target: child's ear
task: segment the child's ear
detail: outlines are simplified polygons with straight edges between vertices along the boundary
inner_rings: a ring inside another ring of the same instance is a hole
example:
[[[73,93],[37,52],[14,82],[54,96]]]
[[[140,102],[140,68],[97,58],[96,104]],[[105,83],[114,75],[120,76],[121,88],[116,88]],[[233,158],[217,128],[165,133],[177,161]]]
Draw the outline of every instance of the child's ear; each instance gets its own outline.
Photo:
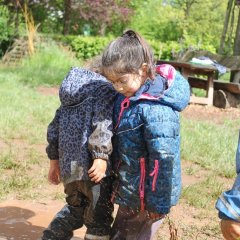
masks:
[[[146,78],[148,74],[148,67],[147,63],[143,63],[140,69],[139,68],[139,73],[142,77]]]
[[[146,74],[148,71],[148,67],[147,63],[143,63],[141,69],[144,74]]]

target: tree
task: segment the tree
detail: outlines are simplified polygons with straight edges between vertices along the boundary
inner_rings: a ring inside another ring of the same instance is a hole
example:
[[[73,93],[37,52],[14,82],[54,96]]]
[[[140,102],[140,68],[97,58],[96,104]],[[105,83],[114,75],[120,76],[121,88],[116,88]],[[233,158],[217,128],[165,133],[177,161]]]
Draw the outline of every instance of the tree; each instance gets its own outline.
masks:
[[[175,0],[171,1],[171,4],[176,7],[181,7],[179,8],[183,9],[185,17],[186,18],[188,18],[189,15],[192,7],[193,7],[194,4],[199,3],[199,0]]]
[[[218,51],[219,54],[223,54],[224,50],[225,41],[226,41],[227,32],[229,24],[230,16],[234,10],[233,6],[234,0],[229,0],[228,3],[226,13],[224,25],[221,37],[219,50]]]
[[[79,4],[78,8],[79,18],[84,20],[89,24],[90,24],[96,29],[97,29],[98,34],[102,35],[103,36],[104,35],[107,28],[111,28],[114,24],[119,24],[119,22],[124,23],[122,24],[127,23],[133,10],[130,6],[130,0],[124,0],[120,1],[116,0],[94,0],[96,1],[88,0],[82,0]]]
[[[72,0],[65,0],[65,5],[64,18],[64,22],[63,33],[64,35],[69,34],[70,29],[71,17],[72,4]]]
[[[240,54],[240,7],[237,8],[239,8],[238,11],[239,9],[238,19],[237,26],[235,34],[234,44],[233,53],[234,56],[239,56]],[[240,6],[240,3],[239,4]]]

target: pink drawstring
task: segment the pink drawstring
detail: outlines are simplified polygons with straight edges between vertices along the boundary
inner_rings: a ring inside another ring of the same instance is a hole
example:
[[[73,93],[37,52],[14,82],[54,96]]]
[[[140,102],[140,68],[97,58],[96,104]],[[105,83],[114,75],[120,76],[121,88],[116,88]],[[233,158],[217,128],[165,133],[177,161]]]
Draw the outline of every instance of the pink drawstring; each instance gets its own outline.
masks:
[[[151,177],[154,176],[153,178],[152,185],[152,191],[155,191],[156,189],[156,184],[158,173],[159,168],[159,164],[158,160],[155,160],[155,163],[153,172],[149,174]]]
[[[127,97],[122,101],[121,106],[121,108],[120,113],[118,119],[117,126],[116,124],[115,129],[117,128],[119,124],[123,113],[125,109],[127,109],[129,106],[130,102],[128,97]]]
[[[144,211],[144,195],[145,175],[146,174],[145,171],[145,160],[146,159],[142,158],[140,160],[140,168],[141,172],[140,179],[139,192],[141,204],[141,211]]]

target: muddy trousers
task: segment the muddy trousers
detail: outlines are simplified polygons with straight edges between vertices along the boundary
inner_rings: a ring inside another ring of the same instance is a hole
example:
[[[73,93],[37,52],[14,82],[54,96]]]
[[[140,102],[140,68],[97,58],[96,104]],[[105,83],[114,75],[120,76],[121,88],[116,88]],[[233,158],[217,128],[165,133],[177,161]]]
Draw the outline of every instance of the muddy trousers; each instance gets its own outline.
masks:
[[[66,195],[66,200],[67,204],[58,212],[48,227],[43,233],[42,240],[70,240],[73,236],[73,231],[80,228],[84,225],[87,227],[87,231],[85,235],[85,240],[109,240],[109,236],[112,222],[113,222],[112,211],[113,213],[113,205],[110,200],[111,194],[112,179],[108,177],[101,181],[101,184],[95,184],[90,181],[77,181],[70,183],[66,185],[64,190]]]
[[[130,209],[127,207],[122,207],[120,206],[115,220],[112,229],[110,240],[152,240],[155,234],[159,228],[163,221],[163,219],[162,219],[155,221],[149,218],[147,211],[145,211],[135,212]]]

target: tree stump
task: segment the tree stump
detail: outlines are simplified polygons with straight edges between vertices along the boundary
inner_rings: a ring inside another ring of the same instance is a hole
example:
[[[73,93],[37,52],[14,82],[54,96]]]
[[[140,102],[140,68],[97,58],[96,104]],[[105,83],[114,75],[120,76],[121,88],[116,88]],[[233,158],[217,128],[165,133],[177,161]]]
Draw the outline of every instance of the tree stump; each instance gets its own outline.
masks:
[[[238,94],[234,94],[227,91],[219,90],[215,91],[214,90],[213,104],[214,106],[225,109],[231,107],[240,108],[240,95]]]

